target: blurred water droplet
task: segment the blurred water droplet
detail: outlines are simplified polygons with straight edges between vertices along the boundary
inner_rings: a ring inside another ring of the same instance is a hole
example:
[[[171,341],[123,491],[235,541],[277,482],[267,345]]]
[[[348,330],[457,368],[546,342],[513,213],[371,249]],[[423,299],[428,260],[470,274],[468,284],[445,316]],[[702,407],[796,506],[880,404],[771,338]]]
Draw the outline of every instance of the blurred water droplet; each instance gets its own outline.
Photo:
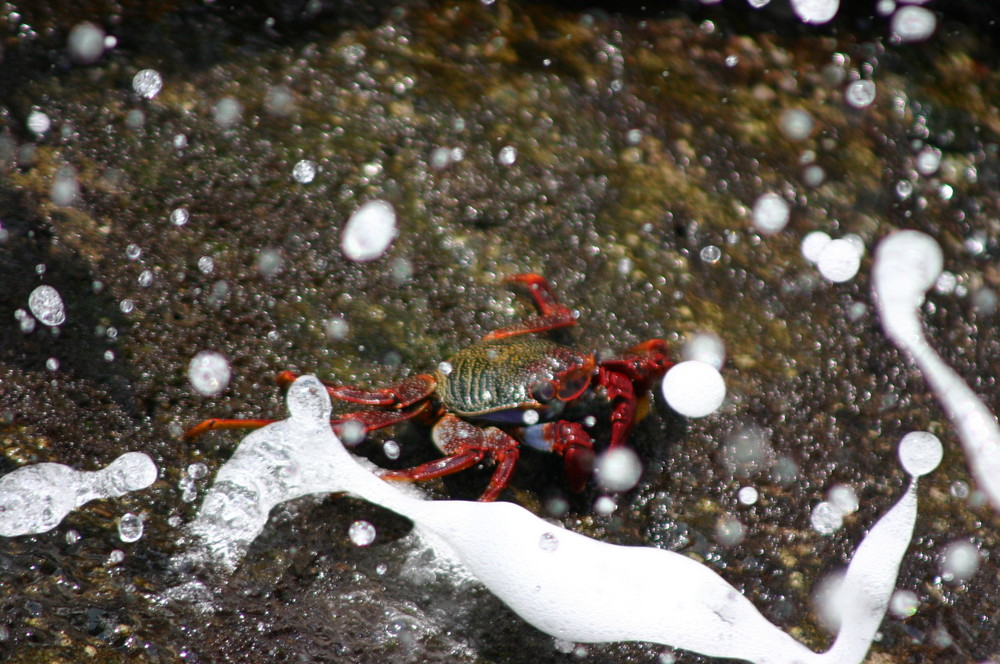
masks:
[[[225,356],[213,351],[201,351],[190,361],[188,373],[189,380],[196,391],[206,396],[214,396],[222,392],[230,381],[230,366]]]
[[[357,546],[366,546],[372,543],[376,536],[376,528],[369,521],[359,520],[352,523],[348,532],[349,539]]]
[[[132,81],[133,90],[139,96],[147,99],[151,99],[157,96],[163,88],[163,80],[158,71],[151,69],[143,69],[136,73]]]

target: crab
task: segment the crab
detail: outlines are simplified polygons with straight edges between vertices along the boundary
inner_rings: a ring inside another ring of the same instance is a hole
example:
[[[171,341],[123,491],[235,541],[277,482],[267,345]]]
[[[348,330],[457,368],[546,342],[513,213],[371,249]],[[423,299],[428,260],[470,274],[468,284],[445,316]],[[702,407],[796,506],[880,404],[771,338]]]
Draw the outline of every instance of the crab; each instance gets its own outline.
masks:
[[[626,444],[635,422],[645,414],[651,387],[672,365],[666,341],[654,337],[615,357],[598,360],[593,353],[561,344],[542,336],[547,332],[576,324],[577,315],[559,302],[548,282],[537,273],[515,274],[508,281],[526,285],[538,312],[516,324],[489,332],[483,339],[457,352],[433,373],[416,374],[388,387],[369,389],[323,382],[332,399],[367,407],[332,419],[333,430],[341,435],[352,426],[366,433],[413,419],[433,423],[432,438],[444,457],[403,470],[383,471],[382,479],[398,481],[424,481],[456,473],[490,458],[496,466],[480,501],[494,501],[508,485],[519,459],[521,444],[563,456],[569,487],[574,493],[584,490],[593,466],[594,444],[584,425],[593,395],[610,403],[610,449]],[[189,440],[211,430],[257,428],[275,421],[262,419],[207,419],[186,432]],[[298,377],[284,370],[276,378],[285,387]]]

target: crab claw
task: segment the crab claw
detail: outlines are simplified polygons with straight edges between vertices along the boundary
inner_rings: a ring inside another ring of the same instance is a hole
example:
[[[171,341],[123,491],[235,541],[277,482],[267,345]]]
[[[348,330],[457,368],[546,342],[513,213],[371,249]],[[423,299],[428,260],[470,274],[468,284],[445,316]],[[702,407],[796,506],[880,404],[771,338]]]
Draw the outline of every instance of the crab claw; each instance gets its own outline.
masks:
[[[585,488],[593,470],[595,457],[593,448],[574,446],[566,450],[564,457],[564,466],[570,490],[576,493],[582,492]]]

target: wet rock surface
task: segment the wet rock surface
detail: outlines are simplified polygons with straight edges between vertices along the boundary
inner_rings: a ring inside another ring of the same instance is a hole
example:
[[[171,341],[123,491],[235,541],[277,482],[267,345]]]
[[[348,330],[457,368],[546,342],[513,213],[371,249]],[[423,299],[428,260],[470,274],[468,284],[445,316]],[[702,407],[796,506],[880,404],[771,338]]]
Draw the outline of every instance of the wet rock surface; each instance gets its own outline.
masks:
[[[506,497],[544,514],[554,495],[570,501],[562,524],[608,541],[670,548],[697,556],[746,593],[769,619],[818,650],[828,644],[811,599],[821,578],[846,562],[863,532],[899,495],[906,483],[893,454],[899,437],[912,430],[934,431],[947,445],[943,466],[923,481],[917,533],[898,582],[920,599],[914,616],[887,617],[872,656],[885,661],[976,661],[998,656],[997,515],[978,495],[952,428],[920,375],[882,334],[867,278],[876,241],[899,227],[924,230],[941,243],[949,276],[929,296],[923,317],[932,343],[996,413],[997,137],[995,54],[961,23],[945,23],[927,44],[897,45],[884,33],[796,28],[794,38],[723,13],[639,17],[499,3],[385,7],[284,36],[186,16],[191,36],[220,36],[204,58],[177,58],[164,43],[129,40],[85,66],[56,55],[59,27],[5,44],[4,61],[38,66],[6,77],[0,131],[0,472],[47,460],[91,471],[129,450],[147,451],[162,469],[154,487],[77,510],[49,534],[0,540],[0,654],[10,660],[181,661],[487,662],[659,661],[660,646],[561,644],[525,625],[483,589],[447,578],[411,540],[407,521],[360,501],[333,495],[282,505],[234,577],[220,581],[210,607],[157,599],[186,576],[168,564],[199,501],[178,488],[192,462],[210,469],[193,487],[202,491],[240,438],[222,431],[185,443],[181,432],[206,417],[285,417],[273,374],[286,368],[346,383],[381,385],[434,367],[463,345],[523,315],[530,303],[500,280],[514,272],[543,272],[581,319],[562,339],[604,352],[662,335],[678,349],[696,331],[713,331],[725,341],[728,401],[710,418],[684,421],[659,400],[632,437],[645,469],[639,488],[619,497],[612,516],[594,514],[595,491],[567,496],[559,460],[526,450]],[[383,258],[360,264],[345,258],[340,237],[349,215],[371,199],[392,204],[399,231]],[[803,236],[818,229],[836,238],[855,233],[866,245],[860,272],[844,283],[829,283],[799,251]],[[396,468],[435,458],[426,427],[406,424],[355,448],[379,465]],[[861,506],[830,536],[810,526],[811,509],[837,484],[852,488]],[[190,387],[187,365],[204,349],[227,357],[233,378],[221,394],[208,398]],[[979,568],[964,584],[942,580],[940,557],[954,540],[970,540],[980,551]],[[57,327],[25,324],[29,295],[41,283],[57,288],[67,319]],[[787,228],[771,236],[754,229],[750,210],[763,193],[780,193],[792,210]],[[473,498],[483,490],[490,468],[429,485],[438,497]],[[144,537],[132,544],[118,540],[117,518],[128,512],[145,515]],[[160,73],[163,90],[150,98],[137,93],[132,80],[144,68]],[[859,108],[844,95],[858,78],[875,82],[875,100]],[[358,519],[376,525],[376,540],[364,548],[351,543],[347,530]],[[803,137],[788,129],[788,111],[805,111],[813,126]],[[388,436],[400,443],[400,459],[387,459],[380,443]],[[748,484],[760,492],[754,505],[741,504],[736,492]],[[748,439],[759,454],[742,457]]]

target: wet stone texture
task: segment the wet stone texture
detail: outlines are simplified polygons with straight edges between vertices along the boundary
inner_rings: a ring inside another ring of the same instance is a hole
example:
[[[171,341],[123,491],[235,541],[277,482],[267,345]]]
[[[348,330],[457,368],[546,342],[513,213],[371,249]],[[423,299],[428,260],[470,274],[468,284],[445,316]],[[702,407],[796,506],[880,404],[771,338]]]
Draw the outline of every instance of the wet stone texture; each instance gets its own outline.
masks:
[[[346,383],[381,385],[433,368],[453,351],[524,314],[531,303],[501,277],[523,271],[543,272],[581,317],[561,339],[609,352],[658,335],[678,349],[695,332],[712,331],[725,341],[728,398],[721,411],[705,419],[683,420],[658,399],[631,439],[644,464],[643,478],[608,517],[594,513],[597,489],[568,497],[558,461],[527,449],[506,498],[544,514],[554,495],[569,499],[564,525],[608,541],[672,548],[702,560],[747,594],[768,618],[817,650],[830,640],[814,612],[813,593],[825,576],[846,563],[864,532],[904,490],[895,445],[908,430],[932,430],[946,443],[945,463],[921,483],[921,517],[898,583],[920,602],[909,618],[887,615],[870,662],[966,662],[998,657],[998,513],[983,504],[951,426],[919,374],[881,333],[868,278],[875,243],[896,228],[922,229],[941,243],[949,275],[922,310],[932,343],[993,410],[997,411],[998,131],[996,52],[960,22],[946,22],[926,44],[895,44],[882,23],[810,29],[778,14],[723,13],[622,17],[500,1],[375,7],[286,26],[180,6],[156,17],[169,35],[203,44],[193,56],[175,43],[120,31],[119,44],[88,65],[65,54],[65,35],[78,17],[46,15],[4,42],[5,87],[0,102],[0,473],[45,460],[93,470],[129,450],[147,451],[160,467],[160,480],[146,491],[82,507],[49,534],[0,540],[0,658],[10,661],[191,662],[658,662],[662,646],[560,644],[523,623],[480,586],[437,568],[401,518],[351,498],[323,496],[280,506],[243,566],[206,602],[163,602],[162,591],[190,579],[168,564],[205,488],[241,436],[219,431],[185,443],[180,433],[206,417],[285,417],[274,373],[287,368]],[[390,202],[399,233],[383,257],[361,264],[345,258],[340,237],[349,215],[370,199]],[[805,234],[859,237],[866,248],[858,276],[838,284],[825,280],[799,250]],[[435,458],[427,427],[406,424],[355,449],[381,466],[397,468]],[[830,536],[811,528],[810,511],[835,484],[851,487],[861,506]],[[208,349],[228,358],[233,379],[215,398],[196,393],[186,377],[191,358]],[[754,230],[750,212],[759,195],[780,194],[792,208],[789,226],[773,236]],[[941,554],[953,540],[972,541],[982,559],[964,584],[941,579]],[[58,289],[67,319],[55,329],[29,319],[28,297],[42,283]],[[429,484],[436,497],[475,498],[488,480],[488,467]],[[127,512],[145,515],[145,536],[129,545],[117,539],[116,518]],[[135,92],[132,77],[145,68],[160,73],[163,89],[150,99]],[[876,83],[870,106],[851,106],[844,94],[859,77]],[[359,548],[346,535],[358,519],[375,524],[375,542]],[[812,127],[801,137],[786,128],[789,110],[807,113]],[[195,461],[210,471],[185,491],[178,487]],[[387,459],[380,443],[389,435],[402,446],[400,459]],[[736,500],[742,485],[760,492],[751,507]],[[313,180],[292,174],[303,159],[316,165]],[[931,171],[917,155],[938,150],[940,165]],[[677,662],[706,661],[678,652]]]

